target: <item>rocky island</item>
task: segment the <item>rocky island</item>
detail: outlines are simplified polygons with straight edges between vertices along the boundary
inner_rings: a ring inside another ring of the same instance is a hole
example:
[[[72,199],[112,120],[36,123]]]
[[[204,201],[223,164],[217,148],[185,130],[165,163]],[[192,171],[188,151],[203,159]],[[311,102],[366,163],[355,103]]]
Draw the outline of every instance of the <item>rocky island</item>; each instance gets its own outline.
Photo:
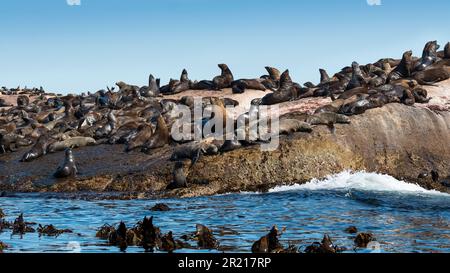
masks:
[[[0,97],[0,190],[5,195],[20,192],[49,192],[79,195],[96,193],[106,198],[189,197],[247,191],[263,192],[276,186],[298,184],[347,170],[383,173],[405,181],[418,184],[427,189],[449,192],[450,160],[450,65],[449,43],[441,52],[436,41],[430,41],[425,47],[421,57],[414,57],[411,51],[405,52],[402,58],[387,58],[365,65],[354,63],[331,76],[321,69],[321,82],[300,84],[292,81],[288,70],[282,73],[276,68],[266,67],[268,74],[254,79],[235,79],[228,65],[220,64],[221,74],[211,80],[191,81],[185,69],[179,80],[172,80],[164,86],[151,74],[148,86],[141,87],[118,82],[117,89],[111,88],[93,93],[61,95],[46,92],[42,89],[3,88]],[[212,105],[221,108],[224,116],[234,121],[261,106],[278,107],[281,131],[279,148],[273,151],[260,150],[261,140],[222,140],[207,138],[200,141],[177,141],[168,135],[178,116],[173,112],[178,104],[192,108],[195,97],[201,98],[203,111]],[[62,178],[53,174],[64,161],[66,149],[71,149],[77,172]],[[180,178],[184,182],[174,187],[167,187]],[[224,110],[226,106],[234,106],[232,112]]]

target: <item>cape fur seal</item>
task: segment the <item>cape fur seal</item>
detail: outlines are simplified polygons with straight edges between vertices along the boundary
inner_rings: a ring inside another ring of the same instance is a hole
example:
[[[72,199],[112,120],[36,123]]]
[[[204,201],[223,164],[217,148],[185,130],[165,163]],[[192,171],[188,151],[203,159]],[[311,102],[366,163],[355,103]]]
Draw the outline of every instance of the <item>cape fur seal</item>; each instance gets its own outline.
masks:
[[[448,42],[445,47],[444,50],[444,54],[443,58],[446,59],[450,59],[450,42]]]
[[[262,82],[261,82],[266,88],[267,89],[274,91],[279,88],[279,84],[281,73],[278,69],[274,68],[275,67],[266,66],[265,68],[268,73],[268,75],[264,75],[260,77],[262,80]]]
[[[270,94],[268,94],[261,99],[261,105],[271,105],[280,103],[288,101],[296,97],[296,91],[292,80],[289,74],[289,70],[285,70],[280,77],[280,86],[278,90]]]
[[[201,142],[196,142],[185,145],[175,149],[171,156],[170,160],[173,161],[187,160],[191,160],[191,166],[195,164],[199,159],[203,155],[214,155],[218,154],[219,150],[216,145],[212,143],[208,143],[206,140]]]
[[[4,134],[0,132],[0,154],[9,152],[13,152],[17,150],[17,148],[21,147],[22,146],[28,146],[32,144],[32,141],[27,139],[20,135],[13,133],[8,133]]]
[[[450,67],[441,67],[437,68],[430,68],[426,70],[414,73],[414,78],[419,84],[424,85],[433,85],[438,82],[446,80],[450,78]]]
[[[420,63],[414,68],[418,71],[422,71],[426,69],[433,64],[438,60],[437,51],[440,47],[437,43],[437,41],[429,41],[431,42],[427,42],[424,48],[422,56],[422,58],[420,59]]]
[[[166,187],[167,190],[171,190],[181,188],[186,188],[187,186],[187,182],[184,163],[181,161],[179,161],[175,163],[175,164],[173,172],[173,179],[171,183]]]
[[[14,105],[12,104],[7,103],[5,99],[1,98],[0,99],[0,107],[11,107]]]
[[[17,97],[17,106],[20,107],[25,107],[29,105],[30,101],[29,97],[24,95],[21,95]]]
[[[350,90],[358,87],[362,87],[366,85],[366,81],[362,73],[359,65],[357,62],[353,62],[352,65],[352,77],[346,88],[346,90]]]
[[[151,73],[149,76],[149,83],[147,87],[144,87],[140,89],[140,92],[142,96],[147,97],[151,97],[158,96],[160,92],[159,86],[157,82],[157,80]]]
[[[165,121],[162,115],[158,115],[156,119],[156,126],[155,130],[148,141],[142,146],[142,151],[148,152],[150,150],[163,147],[169,143],[170,134]]]
[[[323,84],[330,81],[331,80],[328,74],[325,69],[319,69],[320,75],[321,76],[320,79],[320,84]]]
[[[237,94],[240,93],[244,93],[246,89],[250,89],[264,91],[266,90],[266,86],[259,80],[257,79],[240,79],[238,80],[233,82],[232,85],[232,89],[233,93]]]
[[[311,133],[312,131],[311,125],[307,123],[296,119],[281,119],[279,122],[279,133],[282,134],[286,134],[288,135],[297,132],[304,132]]]
[[[220,90],[222,89],[231,87],[231,85],[234,80],[233,74],[232,73],[228,66],[225,64],[219,64],[218,66],[221,70],[222,71],[220,76],[216,76],[213,80],[213,85],[215,90]]]
[[[49,137],[46,135],[41,135],[34,146],[33,146],[31,150],[24,154],[21,160],[19,161],[24,162],[29,162],[33,160],[46,154],[47,152],[48,147],[50,143]]]
[[[185,91],[190,89],[192,84],[188,77],[188,73],[186,69],[183,69],[182,74],[181,72],[180,80],[171,80],[169,83],[169,92],[167,93],[173,94],[177,94]]]
[[[403,55],[402,59],[398,66],[395,67],[393,71],[389,74],[387,81],[387,83],[391,83],[391,81],[397,80],[402,78],[406,78],[410,77],[413,69],[412,51],[408,51],[403,54]]]
[[[150,139],[153,133],[152,125],[148,124],[141,124],[137,129],[137,133],[131,140],[127,145],[126,150],[128,152],[141,147]]]
[[[323,112],[321,113],[316,114],[307,117],[306,122],[312,125],[329,125],[330,123],[335,124],[349,124],[350,122],[350,118],[344,115],[331,112]]]
[[[49,145],[48,148],[48,152],[52,153],[65,150],[69,148],[71,149],[74,148],[83,147],[91,145],[95,145],[96,143],[95,139],[94,139],[90,137],[74,137],[61,141],[55,142]]]
[[[65,159],[64,163],[60,166],[58,168],[54,174],[55,179],[56,178],[63,178],[76,176],[77,172],[77,168],[75,162],[72,150],[71,148],[65,150]]]

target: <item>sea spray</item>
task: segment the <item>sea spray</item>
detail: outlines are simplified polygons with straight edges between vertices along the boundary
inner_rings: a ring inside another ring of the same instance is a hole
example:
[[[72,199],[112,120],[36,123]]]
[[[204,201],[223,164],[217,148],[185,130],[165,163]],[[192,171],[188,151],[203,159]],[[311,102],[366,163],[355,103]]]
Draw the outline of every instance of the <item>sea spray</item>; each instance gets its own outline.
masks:
[[[408,194],[418,194],[437,195],[450,196],[449,194],[443,193],[433,190],[428,190],[423,188],[418,185],[395,179],[395,178],[388,175],[380,174],[376,173],[343,171],[344,172],[326,177],[325,179],[314,179],[305,184],[298,184],[290,186],[278,186],[268,191],[271,193],[300,190],[308,190],[312,191],[323,190],[358,190],[376,192],[394,192]]]

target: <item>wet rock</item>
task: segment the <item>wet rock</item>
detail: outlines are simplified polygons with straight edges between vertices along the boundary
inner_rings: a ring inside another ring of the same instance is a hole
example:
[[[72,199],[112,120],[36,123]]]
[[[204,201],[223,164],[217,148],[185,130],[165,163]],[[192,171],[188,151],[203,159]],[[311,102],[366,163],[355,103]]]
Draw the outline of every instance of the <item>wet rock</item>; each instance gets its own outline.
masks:
[[[62,234],[65,233],[73,233],[73,231],[69,229],[60,229],[62,230],[55,228],[52,224],[43,226],[39,224],[39,226],[37,230],[39,234],[39,236],[46,235],[46,236],[57,237]]]
[[[0,241],[0,253],[2,253],[5,248],[6,250],[9,246],[6,244]]]
[[[299,247],[295,245],[290,245],[285,249],[284,249],[279,253],[299,253]]]
[[[5,229],[12,229],[12,225],[13,227],[12,223],[9,222],[4,219],[1,219],[0,217],[0,232],[1,232]]]
[[[177,250],[178,249],[191,249],[192,247],[189,243],[179,240],[175,240]]]
[[[193,233],[185,234],[180,237],[182,240],[187,241],[194,240],[195,238],[196,233],[194,231]]]
[[[344,232],[351,234],[355,234],[359,231],[358,230],[356,226],[350,226],[344,230],[346,231]]]
[[[144,216],[144,218],[141,225],[142,233],[142,247],[147,251],[154,251],[155,248],[160,248],[161,246],[161,232],[159,228],[153,225],[153,217],[148,218]]]
[[[23,214],[20,214],[18,218],[16,218],[13,224],[13,234],[18,234],[22,235],[26,233],[31,233],[35,232],[35,229],[29,226],[31,224],[24,221]]]
[[[284,249],[283,248],[278,238],[281,234],[280,234],[278,229],[277,226],[273,226],[269,233],[266,235],[262,237],[252,245],[252,253],[269,253],[280,252]]]
[[[1,208],[0,209],[0,219],[4,218],[6,216]]]
[[[171,231],[169,231],[169,233],[165,235],[161,238],[161,250],[166,251],[170,253],[177,249],[177,245],[173,237],[173,235]]]
[[[369,233],[359,233],[356,237],[354,241],[356,246],[360,248],[366,248],[370,242],[376,241],[376,239],[373,234]]]
[[[169,206],[163,203],[159,203],[157,204],[150,209],[152,211],[169,211],[171,210]]]
[[[212,230],[205,226],[197,223],[196,228],[196,232],[195,236],[198,241],[198,247],[204,249],[216,249],[219,245],[218,241],[217,240],[214,236]]]
[[[121,251],[125,251],[128,246],[127,239],[127,228],[124,222],[121,222],[116,230],[110,233],[109,236],[108,240],[110,245],[118,246],[119,247]]]
[[[330,237],[326,234],[325,234],[323,239],[320,243],[316,242],[309,246],[305,248],[305,253],[326,254],[332,254],[341,252],[345,250],[345,249],[334,245]]]
[[[116,231],[115,227],[111,226],[112,225],[105,224],[97,230],[96,237],[101,239],[105,240],[109,239],[110,234]]]

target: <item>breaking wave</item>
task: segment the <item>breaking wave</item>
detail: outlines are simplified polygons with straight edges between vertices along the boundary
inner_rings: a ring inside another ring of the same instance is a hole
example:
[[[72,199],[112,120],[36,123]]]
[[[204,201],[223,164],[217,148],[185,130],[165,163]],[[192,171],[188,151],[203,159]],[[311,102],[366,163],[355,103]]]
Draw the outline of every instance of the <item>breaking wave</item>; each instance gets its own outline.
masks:
[[[416,194],[436,195],[449,196],[449,194],[439,192],[435,190],[428,190],[423,188],[418,185],[395,179],[395,178],[388,175],[374,173],[346,171],[338,174],[329,176],[324,179],[314,179],[305,184],[300,184],[289,186],[279,186],[274,188],[269,191],[271,193],[300,190],[307,190],[311,191],[322,190],[354,190],[376,192],[389,192],[393,193]]]

